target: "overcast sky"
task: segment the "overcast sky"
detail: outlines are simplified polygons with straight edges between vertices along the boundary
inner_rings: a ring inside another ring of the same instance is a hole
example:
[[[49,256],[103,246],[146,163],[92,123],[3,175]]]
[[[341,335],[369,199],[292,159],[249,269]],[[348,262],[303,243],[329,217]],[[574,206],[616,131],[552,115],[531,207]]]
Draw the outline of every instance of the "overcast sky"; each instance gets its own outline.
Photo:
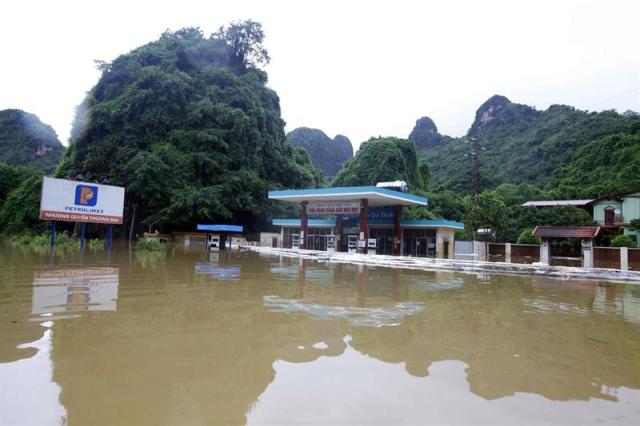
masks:
[[[66,145],[75,107],[100,77],[93,59],[108,60],[158,38],[164,30],[199,25],[207,35],[232,20],[251,19],[261,22],[266,33],[266,44],[273,61],[266,67],[272,88],[280,95],[283,116],[288,131],[301,126],[320,128],[332,137],[339,133],[348,136],[356,146],[373,135],[407,137],[418,117],[429,115],[444,135],[461,136],[470,128],[477,107],[494,93],[506,96],[512,101],[546,109],[550,104],[563,103],[590,110],[612,109],[640,111],[640,64],[638,23],[640,0],[560,1],[348,1],[260,1],[122,0],[44,1],[22,0],[3,3],[0,18],[1,55],[0,74],[0,109],[19,108],[34,113],[54,128]]]

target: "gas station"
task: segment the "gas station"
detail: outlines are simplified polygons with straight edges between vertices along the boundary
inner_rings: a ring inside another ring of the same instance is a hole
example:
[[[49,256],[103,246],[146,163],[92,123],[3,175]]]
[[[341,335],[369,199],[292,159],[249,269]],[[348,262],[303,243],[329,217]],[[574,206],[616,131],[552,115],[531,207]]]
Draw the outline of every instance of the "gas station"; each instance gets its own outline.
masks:
[[[277,240],[277,247],[286,248],[371,254],[440,258],[453,258],[454,231],[465,227],[462,223],[445,220],[402,220],[402,207],[417,206],[428,206],[428,198],[406,192],[406,183],[401,181],[380,183],[376,186],[344,187],[271,191],[267,194],[269,199],[298,203],[301,207],[300,218],[290,219],[274,218],[272,224],[280,228],[280,236]]]

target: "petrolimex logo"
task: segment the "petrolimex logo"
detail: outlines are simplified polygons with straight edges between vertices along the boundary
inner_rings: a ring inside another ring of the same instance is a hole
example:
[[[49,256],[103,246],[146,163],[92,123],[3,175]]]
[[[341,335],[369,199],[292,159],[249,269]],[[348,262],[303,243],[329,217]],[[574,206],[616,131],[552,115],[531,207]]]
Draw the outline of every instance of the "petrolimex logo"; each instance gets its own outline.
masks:
[[[94,186],[84,185],[80,184],[76,186],[75,195],[75,205],[82,206],[95,206],[97,202],[98,198],[98,187]]]

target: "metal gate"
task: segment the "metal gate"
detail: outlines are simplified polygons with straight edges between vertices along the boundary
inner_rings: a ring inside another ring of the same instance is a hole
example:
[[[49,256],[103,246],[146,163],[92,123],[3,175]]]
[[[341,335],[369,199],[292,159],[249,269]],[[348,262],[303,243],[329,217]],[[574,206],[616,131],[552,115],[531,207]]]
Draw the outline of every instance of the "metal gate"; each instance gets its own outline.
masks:
[[[454,260],[474,260],[473,241],[460,241],[456,240],[454,243]]]

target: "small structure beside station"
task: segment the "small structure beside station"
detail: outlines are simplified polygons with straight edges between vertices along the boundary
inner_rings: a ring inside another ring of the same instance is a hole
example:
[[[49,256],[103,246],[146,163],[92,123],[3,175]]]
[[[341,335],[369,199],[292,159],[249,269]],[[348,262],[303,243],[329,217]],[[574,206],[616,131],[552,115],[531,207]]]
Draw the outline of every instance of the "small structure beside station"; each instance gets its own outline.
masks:
[[[623,234],[637,239],[637,247],[640,247],[640,238],[639,231],[630,228],[630,222],[635,219],[640,219],[640,187],[631,191],[609,195],[594,199],[556,200],[528,201],[521,206],[526,207],[530,207],[543,208],[565,206],[571,206],[583,209],[592,216],[593,220],[597,223],[603,233],[615,234],[621,230]]]
[[[428,206],[428,198],[405,192],[407,183],[399,181],[370,186],[344,187],[271,191],[268,194],[269,199],[298,203],[301,207],[300,218],[274,218],[272,224],[280,228],[280,234],[270,233],[262,238],[262,244],[282,248],[293,248],[313,250],[410,256],[453,259],[454,250],[454,231],[465,228],[462,223],[445,220],[402,220],[402,207],[417,206]]]
[[[197,231],[206,231],[206,246],[212,250],[224,250],[232,247],[231,241],[227,241],[229,235],[237,234],[241,234],[244,230],[243,226],[223,224],[197,224]]]
[[[196,228],[197,232],[175,232],[172,234],[175,242],[186,246],[197,245],[204,245],[213,250],[223,250],[227,248],[238,247],[242,245],[246,245],[246,239],[240,236],[244,231],[243,226],[226,224],[197,224]]]
[[[533,230],[532,235],[540,238],[542,242],[540,249],[540,262],[549,266],[551,258],[550,242],[554,239],[579,239],[581,242],[582,267],[587,268],[592,268],[594,264],[593,257],[594,246],[593,241],[598,235],[600,231],[600,227],[573,227],[551,226],[538,226]]]

